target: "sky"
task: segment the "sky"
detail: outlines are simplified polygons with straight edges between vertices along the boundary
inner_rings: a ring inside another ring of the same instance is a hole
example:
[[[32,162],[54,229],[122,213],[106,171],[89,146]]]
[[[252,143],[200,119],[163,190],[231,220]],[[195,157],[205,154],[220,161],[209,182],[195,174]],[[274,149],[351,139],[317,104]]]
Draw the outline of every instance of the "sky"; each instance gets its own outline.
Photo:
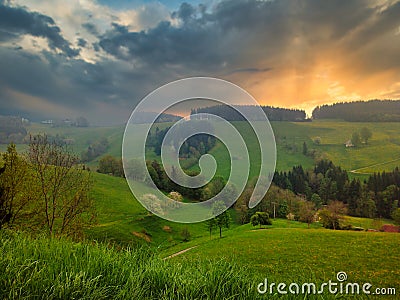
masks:
[[[104,0],[9,0],[0,0],[0,115],[18,115],[35,120],[86,117],[94,125],[110,125],[125,123],[135,106],[142,98],[159,86],[178,79],[195,76],[208,76],[228,80],[245,89],[262,105],[305,109],[309,114],[315,106],[337,102],[374,99],[400,99],[400,1],[355,0],[339,1],[301,0],[297,1],[281,0],[229,0],[225,1],[209,0],[200,1]]]

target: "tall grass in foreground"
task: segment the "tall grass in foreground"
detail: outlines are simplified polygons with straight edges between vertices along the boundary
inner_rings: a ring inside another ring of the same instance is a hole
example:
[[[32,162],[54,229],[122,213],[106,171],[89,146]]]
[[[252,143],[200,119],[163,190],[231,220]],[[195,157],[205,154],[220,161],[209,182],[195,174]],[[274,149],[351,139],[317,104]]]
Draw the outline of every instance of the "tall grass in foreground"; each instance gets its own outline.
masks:
[[[29,238],[24,234],[4,231],[0,231],[0,299],[279,299],[336,299],[345,297],[330,295],[273,295],[267,294],[261,295],[257,293],[257,285],[259,281],[246,269],[224,259],[191,261],[185,259],[180,263],[175,260],[164,260],[149,248],[117,250],[102,244],[74,243],[66,240],[50,239],[44,237],[35,239]],[[312,274],[303,275],[305,281],[311,282],[316,281]],[[292,270],[300,275],[305,270]],[[363,298],[359,295],[357,299]]]
[[[204,262],[196,264],[185,265],[162,259],[149,249],[128,249],[119,251],[100,244],[92,245],[85,243],[74,243],[64,240],[49,239],[45,238],[32,239],[22,234],[7,232],[0,232],[1,245],[0,272],[0,299],[27,298],[56,299],[102,299],[106,298],[125,299],[251,299],[257,298],[257,292],[252,281],[246,278],[246,272],[222,260],[215,262]]]

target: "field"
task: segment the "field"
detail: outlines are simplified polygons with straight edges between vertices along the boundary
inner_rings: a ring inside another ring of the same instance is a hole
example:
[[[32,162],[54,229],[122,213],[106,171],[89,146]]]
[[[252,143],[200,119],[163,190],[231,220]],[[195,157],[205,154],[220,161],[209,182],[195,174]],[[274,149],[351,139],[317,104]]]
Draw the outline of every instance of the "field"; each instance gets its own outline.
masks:
[[[71,149],[79,155],[92,143],[97,141],[103,138],[107,138],[109,142],[109,147],[107,153],[114,156],[119,157],[121,156],[121,148],[123,132],[124,128],[122,126],[108,127],[84,127],[80,128],[74,127],[53,127],[43,124],[32,123],[31,125],[26,128],[30,135],[41,134],[46,134],[54,136],[58,135],[64,138],[71,139],[73,140],[73,145],[71,145]],[[21,152],[27,150],[27,145],[21,144],[17,146],[17,150]],[[98,163],[98,158],[87,165],[95,167]],[[0,152],[5,150],[8,146],[4,144],[0,144]]]
[[[88,231],[88,237],[100,240],[120,242],[124,245],[148,245],[157,250],[158,256],[165,257],[189,248],[194,248],[169,260],[171,263],[185,266],[209,264],[223,262],[237,266],[254,282],[260,282],[266,277],[272,282],[306,282],[311,281],[319,283],[334,279],[339,270],[346,272],[351,282],[369,282],[375,287],[398,287],[399,283],[398,279],[400,267],[398,259],[398,246],[400,242],[400,235],[391,233],[338,231],[326,230],[318,223],[312,224],[310,229],[303,223],[279,219],[273,220],[273,225],[261,230],[248,224],[240,226],[234,223],[230,230],[223,231],[223,239],[218,238],[218,233],[214,232],[210,240],[205,224],[191,224],[187,226],[192,235],[189,242],[182,242],[180,232],[185,225],[169,222],[154,216],[149,216],[130,194],[128,188],[122,179],[96,173],[94,194],[99,215],[99,224]],[[361,218],[347,217],[345,223],[361,227],[379,229],[383,223],[392,223],[388,220],[376,220]],[[146,234],[151,239],[146,241],[145,237],[132,234],[133,231]],[[166,225],[170,228],[170,233],[163,230]]]
[[[287,170],[296,165],[301,164],[306,168],[312,167],[315,161],[312,157],[303,155],[302,150],[303,141],[307,143],[309,151],[316,150],[319,157],[327,158],[348,171],[355,171],[349,175],[363,177],[367,174],[379,171],[390,171],[400,164],[400,133],[398,129],[398,123],[366,123],[318,120],[311,122],[271,122],[274,132],[277,145],[277,170]],[[120,158],[123,130],[123,126],[78,128],[72,127],[54,128],[40,124],[33,124],[27,129],[31,134],[44,133],[63,136],[74,140],[73,149],[79,154],[87,148],[91,143],[104,137],[108,138],[110,146],[106,153]],[[351,136],[354,131],[359,131],[363,126],[370,129],[373,135],[368,144],[352,148],[346,148],[344,144]],[[218,143],[211,152],[220,163],[216,174],[225,176],[229,173],[230,167],[229,157],[222,144]],[[250,154],[256,154],[259,149],[253,132],[245,122],[233,122],[248,143]],[[250,155],[252,161],[251,172],[251,177],[256,175],[258,170],[256,166],[259,165],[259,157],[255,155]],[[99,157],[90,162],[89,166],[96,167]],[[155,155],[148,151],[147,155],[149,159],[155,159]],[[22,151],[26,149],[26,145],[18,145],[18,150]],[[161,122],[158,127],[163,128],[169,124]],[[321,143],[317,144],[313,142],[319,136]],[[0,145],[0,151],[4,151],[7,145]]]
[[[277,148],[277,162],[276,167],[278,171],[291,169],[293,166],[301,164],[305,169],[314,167],[314,158],[302,153],[303,142],[306,142],[309,152],[316,150],[315,158],[325,158],[333,161],[337,165],[348,171],[350,177],[358,177],[363,179],[374,172],[391,171],[400,164],[400,133],[397,128],[398,123],[356,123],[337,121],[315,121],[311,122],[271,122],[274,131]],[[259,150],[256,138],[249,125],[243,122],[234,122],[235,126],[241,133],[249,147],[251,162],[250,178],[257,175],[260,158],[256,155]],[[227,177],[230,170],[230,159],[227,151],[221,143],[217,143],[216,147],[210,152],[219,163],[217,174]],[[351,138],[353,132],[358,131],[364,127],[369,128],[373,135],[370,141],[357,147],[346,148],[344,144]],[[314,142],[319,137],[320,145]]]
[[[397,258],[399,253],[398,247],[400,240],[400,235],[387,233],[335,231],[314,227],[310,229],[304,228],[304,224],[285,224],[288,220],[276,220],[274,225],[267,229],[255,229],[250,224],[241,226],[227,233],[223,239],[215,239],[201,244],[197,247],[174,258],[177,261],[192,261],[201,260],[207,257],[217,260],[223,257],[240,265],[247,266],[248,274],[256,274],[260,283],[265,277],[274,282],[301,282],[305,279],[321,282],[335,279],[336,273],[344,271],[352,282],[369,282],[375,286],[390,287],[395,287],[399,285],[400,263]]]
[[[137,202],[130,191],[125,179],[92,172],[93,188],[91,192],[94,199],[97,214],[96,223],[86,230],[87,241],[75,243],[65,240],[30,239],[23,235],[2,233],[0,248],[5,255],[0,260],[0,266],[7,271],[0,275],[0,285],[6,287],[7,294],[0,290],[0,299],[45,294],[47,298],[101,298],[113,296],[117,298],[174,299],[178,294],[181,299],[221,299],[228,296],[234,299],[257,299],[256,286],[266,278],[271,282],[311,282],[320,283],[335,279],[339,270],[347,273],[349,282],[369,282],[375,287],[399,287],[400,264],[398,258],[399,253],[400,235],[395,233],[338,231],[326,230],[318,223],[312,224],[310,229],[303,223],[279,219],[273,220],[273,225],[261,230],[248,224],[240,225],[235,222],[235,211],[229,210],[233,221],[229,230],[224,230],[222,240],[215,231],[211,238],[204,223],[190,224],[180,224],[167,221],[150,214]],[[350,171],[356,171],[351,176],[366,176],[365,173],[392,169],[400,163],[400,134],[393,123],[355,123],[318,121],[306,123],[272,122],[278,150],[277,170],[286,170],[297,164],[301,164],[306,168],[312,168],[315,159],[302,153],[303,142],[307,143],[309,150],[315,149],[318,155],[331,159],[337,164]],[[120,156],[123,127],[97,128],[49,128],[42,125],[32,124],[31,133],[46,132],[53,135],[58,134],[74,139],[74,149],[78,152],[83,151],[91,142],[106,136],[110,143],[109,155]],[[369,143],[358,148],[345,148],[343,144],[354,132],[364,126],[370,127],[374,135]],[[255,139],[248,127],[241,122],[234,124],[249,142],[252,160],[251,175],[256,176],[259,161]],[[219,162],[218,174],[225,176],[229,171],[229,161],[223,145],[218,143],[211,152]],[[359,227],[379,229],[382,225],[392,221],[347,217],[344,223]],[[181,233],[186,227],[191,235],[188,242],[184,242]],[[166,260],[168,256],[190,248],[190,250]],[[320,145],[312,141],[317,137],[321,139]],[[323,299],[334,299],[329,295],[325,295]],[[27,146],[17,145],[20,151]],[[94,161],[90,165],[95,167],[98,162]]]
[[[147,244],[151,243],[154,247],[163,248],[182,242],[181,232],[186,226],[194,239],[206,234],[206,230],[205,225],[201,223],[195,224],[183,224],[170,222],[155,216],[148,213],[146,209],[135,199],[130,191],[125,179],[94,173],[93,176],[94,183],[92,195],[95,200],[95,205],[97,212],[97,224],[93,225],[87,232],[88,237],[99,241],[116,242],[120,244],[127,245]]]
[[[0,292],[2,298],[30,297],[40,295],[49,299],[72,298],[100,299],[104,298],[133,299],[266,299],[257,293],[257,285],[267,277],[269,283],[315,283],[317,287],[330,280],[337,282],[336,276],[337,272],[346,272],[348,278],[347,282],[363,284],[368,282],[372,285],[371,292],[378,288],[396,288],[398,293],[400,269],[398,250],[400,235],[387,233],[335,231],[322,229],[317,224],[308,229],[302,224],[285,220],[274,220],[274,224],[267,229],[255,229],[249,225],[240,226],[225,232],[223,239],[203,237],[165,250],[143,247],[127,248],[111,247],[106,245],[86,242],[74,243],[67,240],[40,238],[33,240],[20,234],[0,232],[2,257],[0,263],[4,271],[0,275],[0,284],[3,288]],[[163,260],[168,254],[195,246],[191,250],[169,259]],[[337,296],[330,295],[325,288],[324,299],[337,299]],[[314,296],[301,295],[310,299],[320,299],[322,295]],[[284,299],[299,299],[297,295],[289,295]],[[396,299],[395,296],[387,296],[383,299]],[[357,299],[369,299],[358,294]],[[274,299],[279,297],[275,294]]]

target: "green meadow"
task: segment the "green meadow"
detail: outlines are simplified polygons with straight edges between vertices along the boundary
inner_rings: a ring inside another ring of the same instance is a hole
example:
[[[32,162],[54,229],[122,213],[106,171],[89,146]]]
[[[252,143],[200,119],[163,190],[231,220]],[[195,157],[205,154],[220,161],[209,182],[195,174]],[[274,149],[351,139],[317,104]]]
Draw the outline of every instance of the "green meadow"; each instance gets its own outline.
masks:
[[[166,250],[144,245],[130,247],[87,241],[78,243],[63,239],[50,239],[43,237],[33,239],[21,234],[4,231],[0,233],[2,257],[0,263],[4,271],[0,275],[0,297],[4,298],[89,299],[102,299],[106,298],[123,299],[276,299],[281,298],[276,292],[271,295],[259,295],[256,286],[267,278],[269,283],[300,284],[313,282],[317,286],[329,281],[337,282],[336,276],[338,272],[346,272],[348,278],[347,282],[360,284],[371,283],[373,292],[377,288],[399,288],[400,264],[398,258],[399,235],[395,233],[337,231],[322,229],[316,223],[309,229],[303,224],[297,222],[277,219],[267,228],[260,229],[245,225],[226,231],[223,238],[203,236],[186,243],[182,243]],[[287,295],[282,299],[336,299],[341,298],[372,299],[362,295],[350,296],[329,294],[326,289],[323,295]],[[185,249],[190,250],[170,258],[166,258],[170,255]],[[384,299],[396,299],[396,296],[385,296]]]
[[[229,230],[224,230],[222,240],[215,231],[210,238],[204,223],[185,225],[166,221],[155,216],[150,216],[131,195],[123,179],[110,177],[106,175],[96,174],[94,192],[99,218],[97,224],[87,231],[88,238],[100,241],[115,241],[117,245],[146,245],[156,250],[158,256],[163,258],[186,249],[191,249],[168,260],[174,264],[189,266],[193,265],[224,262],[237,266],[255,282],[260,282],[266,277],[273,282],[301,282],[313,280],[320,283],[335,278],[337,272],[342,271],[346,272],[352,282],[368,282],[377,287],[397,287],[400,267],[398,260],[400,237],[397,233],[338,231],[324,229],[319,223],[314,223],[309,230],[306,224],[282,219],[275,219],[272,226],[267,226],[267,229],[259,229],[248,224],[240,226],[234,222]],[[378,229],[384,224],[392,222],[388,220],[375,220],[363,218],[347,217],[343,223],[365,228]],[[180,233],[185,226],[189,229],[192,238],[187,242],[183,242]],[[233,222],[235,217],[232,211],[231,215]]]
[[[296,165],[300,164],[307,168],[314,166],[314,158],[303,155],[302,150],[303,143],[306,142],[309,151],[315,150],[318,157],[332,160],[336,164],[349,171],[355,171],[362,175],[380,171],[390,171],[400,164],[400,133],[398,129],[398,123],[385,122],[379,123],[369,123],[319,120],[311,122],[271,122],[275,137],[277,148],[277,170],[287,170]],[[44,133],[63,136],[74,141],[72,147],[75,152],[79,154],[86,149],[92,143],[102,138],[107,138],[109,142],[109,147],[106,154],[121,157],[122,138],[124,130],[124,126],[104,127],[90,127],[86,128],[66,127],[53,128],[47,125],[33,123],[27,128],[30,134]],[[243,136],[248,146],[251,160],[250,176],[256,176],[261,158],[257,155],[259,147],[253,131],[246,122],[233,122],[235,126]],[[230,172],[230,158],[223,144],[217,143],[215,148],[211,150],[210,154],[214,155],[219,164],[217,174],[225,176]],[[346,148],[344,144],[351,138],[353,132],[358,131],[364,127],[369,128],[373,135],[367,145],[363,144],[358,147]],[[150,150],[146,154],[148,159],[158,159]],[[99,157],[89,163],[89,166],[96,167]],[[161,123],[153,127],[165,128],[169,123]],[[26,150],[27,145],[18,145],[18,151]],[[0,145],[0,151],[4,151],[7,145]],[[320,144],[315,143],[316,138],[320,138]]]
[[[388,287],[395,287],[399,286],[400,264],[398,259],[400,238],[398,234],[375,232],[358,232],[336,231],[319,228],[315,225],[308,230],[303,224],[281,224],[289,222],[286,220],[274,220],[274,225],[266,229],[253,228],[250,224],[244,225],[229,231],[223,239],[216,238],[200,244],[196,247],[172,259],[179,261],[197,261],[206,258],[211,258],[217,260],[223,257],[233,263],[246,266],[249,274],[254,274],[261,281],[265,278],[275,282],[301,282],[305,279],[321,282],[335,279],[338,272],[345,271],[352,282],[369,282],[375,286]]]
[[[299,283],[308,282],[320,283],[336,279],[337,272],[347,272],[349,282],[370,283],[375,287],[395,287],[398,294],[400,287],[399,234],[378,232],[333,231],[325,229],[317,222],[307,229],[307,224],[280,219],[273,220],[273,225],[260,229],[249,224],[238,225],[234,209],[229,211],[232,221],[230,229],[223,229],[223,238],[219,238],[215,229],[211,237],[204,223],[182,224],[167,221],[151,214],[133,197],[125,179],[92,172],[93,187],[90,194],[95,201],[96,215],[95,223],[86,230],[86,240],[78,243],[64,239],[30,238],[23,233],[0,232],[2,256],[0,266],[6,272],[0,272],[0,298],[97,299],[111,298],[126,299],[299,299],[299,296],[259,295],[256,290],[257,284],[267,278],[269,282]],[[316,121],[307,123],[272,122],[277,144],[277,170],[287,170],[300,163],[305,169],[314,167],[314,157],[303,155],[302,148],[305,141],[309,151],[315,150],[316,156],[327,158],[348,171],[356,171],[350,175],[365,178],[367,173],[392,169],[400,164],[400,134],[397,123],[353,123],[338,121]],[[107,153],[117,157],[121,155],[123,127],[51,128],[44,125],[33,124],[28,128],[32,134],[45,132],[52,135],[58,134],[74,140],[73,150],[80,153],[96,140],[106,137],[110,144]],[[239,122],[234,124],[248,143],[251,160],[250,177],[257,175],[260,159],[256,154],[259,147],[253,132],[245,123]],[[346,148],[344,144],[354,131],[369,127],[373,135],[368,144],[355,148]],[[219,163],[217,173],[225,177],[229,173],[230,165],[228,153],[220,142],[210,152]],[[358,227],[377,229],[392,221],[347,217],[343,222]],[[301,299],[338,299],[342,296],[325,294],[321,296],[302,295]],[[189,241],[184,242],[182,232],[186,228],[190,233]],[[98,158],[88,164],[95,169]],[[18,145],[19,152],[25,150],[27,145]],[[157,159],[150,151],[147,157]],[[387,295],[381,299],[397,299]],[[0,150],[4,150],[7,146],[2,144]],[[363,297],[348,297],[357,300]],[[316,137],[321,141],[315,144]]]

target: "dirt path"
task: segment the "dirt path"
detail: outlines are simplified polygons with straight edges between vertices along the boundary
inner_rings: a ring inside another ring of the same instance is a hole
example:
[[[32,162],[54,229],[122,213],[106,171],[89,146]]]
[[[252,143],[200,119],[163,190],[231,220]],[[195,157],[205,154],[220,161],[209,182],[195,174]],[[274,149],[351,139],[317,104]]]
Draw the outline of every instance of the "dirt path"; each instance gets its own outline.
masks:
[[[374,174],[370,172],[360,172],[360,170],[361,170],[373,167],[387,164],[392,162],[399,161],[400,159],[400,158],[398,158],[393,160],[392,160],[381,163],[379,163],[375,164],[360,168],[352,170],[349,172],[356,174]]]
[[[164,258],[164,260],[169,259],[184,253],[188,251],[197,247],[199,246],[193,246],[191,247],[190,247],[186,249],[182,250],[171,255]]]

